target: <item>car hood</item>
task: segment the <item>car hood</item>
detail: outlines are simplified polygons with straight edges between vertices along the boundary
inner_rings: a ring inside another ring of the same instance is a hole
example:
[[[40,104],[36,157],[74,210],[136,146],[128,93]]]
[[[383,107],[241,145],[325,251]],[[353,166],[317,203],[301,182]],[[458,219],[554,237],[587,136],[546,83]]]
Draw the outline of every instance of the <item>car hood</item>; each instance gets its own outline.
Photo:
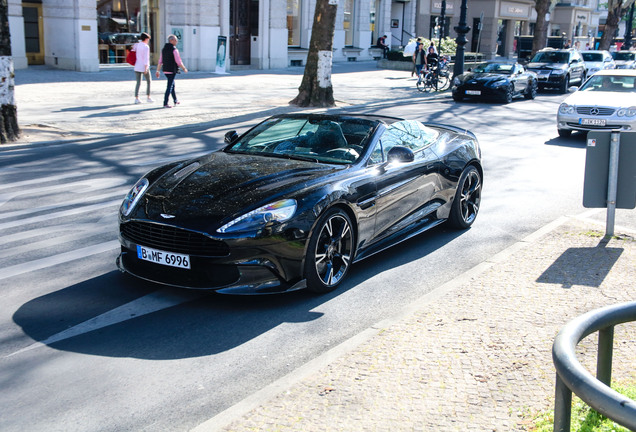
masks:
[[[585,61],[586,62],[584,62],[587,68],[590,68],[603,69],[604,65],[604,62]]]
[[[132,213],[131,218],[148,219],[204,231],[218,227],[220,223],[257,207],[279,199],[292,198],[295,192],[315,184],[328,181],[329,175],[344,170],[346,166],[331,165],[271,157],[215,152],[205,157],[187,162],[170,170],[150,185],[143,198]]]
[[[636,105],[633,93],[614,92],[594,91],[577,91],[564,100],[564,102],[570,105],[584,106],[596,106],[619,107],[628,107]]]
[[[534,63],[528,63],[527,66],[528,69],[543,69],[558,70],[562,70],[567,68],[567,64],[550,63],[536,62]]]
[[[463,83],[473,83],[483,85],[487,85],[499,81],[507,80],[509,78],[505,75],[492,73],[468,73],[461,76],[459,80]]]

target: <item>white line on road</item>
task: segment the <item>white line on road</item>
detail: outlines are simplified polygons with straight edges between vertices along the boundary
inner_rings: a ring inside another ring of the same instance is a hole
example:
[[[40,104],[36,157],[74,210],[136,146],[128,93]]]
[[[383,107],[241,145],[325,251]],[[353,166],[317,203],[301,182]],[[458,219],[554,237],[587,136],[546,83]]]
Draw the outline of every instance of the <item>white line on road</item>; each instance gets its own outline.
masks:
[[[0,276],[0,280],[6,279],[12,277],[22,274],[50,267],[101,253],[110,251],[120,247],[120,242],[117,240],[107,242],[93,245],[79,249],[45,258],[35,260],[1,269]]]
[[[21,187],[34,184],[47,183],[60,180],[71,178],[85,176],[89,174],[82,172],[70,172],[54,176],[38,178],[10,183],[3,183],[3,189],[5,190],[9,188]]]
[[[41,342],[37,342],[31,345],[3,357],[10,357],[40,347],[48,345],[83,334],[145,315],[197,299],[205,295],[205,292],[197,291],[177,291],[173,289],[165,289],[145,296],[114,309],[54,335]]]

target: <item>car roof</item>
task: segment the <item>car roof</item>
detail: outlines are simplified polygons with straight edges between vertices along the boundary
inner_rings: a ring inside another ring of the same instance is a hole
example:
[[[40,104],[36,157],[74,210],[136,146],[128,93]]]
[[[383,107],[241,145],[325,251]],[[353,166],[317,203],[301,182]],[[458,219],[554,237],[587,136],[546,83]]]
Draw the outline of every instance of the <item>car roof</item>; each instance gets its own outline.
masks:
[[[636,70],[624,69],[604,69],[606,70],[601,70],[595,73],[594,75],[605,76],[623,76],[636,77]]]

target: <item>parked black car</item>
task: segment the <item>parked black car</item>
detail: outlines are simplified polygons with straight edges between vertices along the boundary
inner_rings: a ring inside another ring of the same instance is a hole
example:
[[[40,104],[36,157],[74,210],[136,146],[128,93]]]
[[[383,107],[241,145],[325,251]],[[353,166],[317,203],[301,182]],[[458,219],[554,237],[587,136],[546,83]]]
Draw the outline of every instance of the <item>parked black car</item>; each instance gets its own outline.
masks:
[[[574,49],[562,49],[544,48],[536,53],[531,62],[527,64],[527,69],[537,73],[539,85],[539,90],[546,88],[556,88],[562,93],[566,93],[571,84],[575,84],[582,85],[586,78],[586,70],[584,62],[578,50]]]
[[[477,65],[473,70],[458,76],[453,81],[452,96],[455,101],[462,101],[465,97],[476,98],[490,98],[501,100],[505,103],[510,103],[517,96],[523,96],[527,99],[534,99],[537,93],[538,85],[537,75],[533,72],[527,71],[520,63],[493,61]]]
[[[175,286],[238,294],[259,294],[288,291],[306,287],[315,292],[325,292],[335,289],[344,279],[353,263],[447,221],[454,227],[465,229],[472,225],[479,210],[483,175],[480,148],[473,133],[456,127],[378,116],[295,114],[270,117],[241,136],[232,131],[226,135],[227,148],[196,159],[173,163],[154,169],[140,179],[125,198],[119,213],[119,235],[122,251],[116,262],[121,270],[143,279]]]

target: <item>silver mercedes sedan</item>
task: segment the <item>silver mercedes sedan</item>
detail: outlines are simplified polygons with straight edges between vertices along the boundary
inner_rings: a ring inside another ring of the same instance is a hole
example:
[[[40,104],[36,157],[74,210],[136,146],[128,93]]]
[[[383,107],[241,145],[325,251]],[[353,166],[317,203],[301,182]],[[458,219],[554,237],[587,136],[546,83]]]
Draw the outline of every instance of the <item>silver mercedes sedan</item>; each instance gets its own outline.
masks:
[[[589,78],[582,87],[565,99],[558,109],[557,118],[557,128],[560,137],[569,137],[573,131],[605,130],[632,131],[636,130],[636,70],[615,69],[613,70],[601,70]]]

